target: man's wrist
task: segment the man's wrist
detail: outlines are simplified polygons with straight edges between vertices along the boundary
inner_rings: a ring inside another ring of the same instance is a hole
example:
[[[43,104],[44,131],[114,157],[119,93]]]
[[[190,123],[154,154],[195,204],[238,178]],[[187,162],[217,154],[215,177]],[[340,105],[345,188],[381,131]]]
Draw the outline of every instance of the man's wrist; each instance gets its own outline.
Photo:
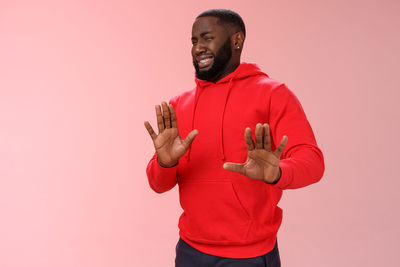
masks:
[[[277,178],[272,182],[265,181],[266,183],[271,184],[277,184],[279,181],[281,177],[281,170],[279,166]]]
[[[157,161],[160,166],[164,168],[171,168],[177,166],[175,165],[179,165],[178,164],[179,161],[178,160],[175,164],[168,166],[170,165],[165,165],[160,162],[158,157],[157,160]]]

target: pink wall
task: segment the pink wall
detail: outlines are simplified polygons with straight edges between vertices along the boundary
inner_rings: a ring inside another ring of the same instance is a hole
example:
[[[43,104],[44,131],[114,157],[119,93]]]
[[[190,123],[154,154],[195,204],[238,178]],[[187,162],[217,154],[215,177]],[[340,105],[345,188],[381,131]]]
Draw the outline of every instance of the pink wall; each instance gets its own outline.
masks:
[[[152,192],[147,183],[145,167],[153,152],[152,144],[143,125],[144,120],[154,121],[153,106],[194,85],[190,53],[190,31],[194,17],[205,9],[219,7],[231,8],[243,15],[248,31],[243,60],[257,62],[271,77],[285,82],[300,98],[326,158],[326,174],[320,183],[304,189],[285,192],[281,205],[284,210],[284,221],[278,237],[283,266],[375,266],[398,266],[397,251],[400,234],[398,158],[399,144],[399,89],[400,5],[398,0],[272,1],[222,1],[206,0],[201,2],[179,1],[80,1],[23,1],[1,0],[0,8],[0,267],[93,267],[172,266],[178,237],[177,222],[180,211],[177,188],[161,195]]]

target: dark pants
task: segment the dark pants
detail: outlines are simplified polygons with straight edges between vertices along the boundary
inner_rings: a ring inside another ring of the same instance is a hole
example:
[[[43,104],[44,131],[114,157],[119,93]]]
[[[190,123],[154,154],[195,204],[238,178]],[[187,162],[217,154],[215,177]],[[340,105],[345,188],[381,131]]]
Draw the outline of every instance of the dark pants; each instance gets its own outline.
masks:
[[[273,250],[261,256],[252,258],[236,259],[219,257],[203,253],[195,249],[180,238],[176,247],[175,267],[280,267],[281,265],[277,242]]]

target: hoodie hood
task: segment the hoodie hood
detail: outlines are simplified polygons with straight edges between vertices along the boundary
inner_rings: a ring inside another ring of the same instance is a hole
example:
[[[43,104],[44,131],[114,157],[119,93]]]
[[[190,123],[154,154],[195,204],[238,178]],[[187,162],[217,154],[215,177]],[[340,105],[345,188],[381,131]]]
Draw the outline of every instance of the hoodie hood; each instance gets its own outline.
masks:
[[[256,64],[252,63],[241,63],[235,70],[235,71],[229,74],[215,83],[195,78],[195,81],[197,85],[197,87],[206,87],[211,85],[220,84],[224,83],[229,82],[232,80],[237,80],[257,75],[264,75],[268,77],[265,73],[261,71],[259,67]]]
[[[257,65],[253,63],[241,63],[235,70],[235,71],[229,74],[215,83],[213,82],[202,80],[195,78],[196,85],[195,94],[195,100],[191,124],[191,130],[195,129],[194,121],[195,119],[196,109],[199,98],[201,94],[207,87],[223,85],[228,83],[228,86],[221,86],[220,90],[224,90],[224,104],[221,120],[219,133],[220,137],[220,149],[221,159],[225,161],[224,139],[223,137],[224,133],[223,129],[225,113],[226,107],[229,97],[231,91],[234,86],[234,83],[238,81],[252,76],[263,75],[267,77],[269,76],[261,71]],[[190,147],[186,156],[188,161],[190,160],[191,148]]]

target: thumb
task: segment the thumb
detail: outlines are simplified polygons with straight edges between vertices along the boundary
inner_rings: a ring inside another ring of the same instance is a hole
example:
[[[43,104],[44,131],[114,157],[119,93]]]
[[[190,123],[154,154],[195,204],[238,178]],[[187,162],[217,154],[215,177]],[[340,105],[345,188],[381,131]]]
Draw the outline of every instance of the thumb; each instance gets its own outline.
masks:
[[[244,174],[244,165],[242,164],[226,162],[226,163],[223,164],[223,168],[226,170],[234,172],[238,172],[239,173]]]
[[[191,131],[186,137],[183,141],[183,144],[184,142],[186,148],[190,147],[190,146],[194,139],[197,135],[199,133],[198,130],[194,129],[196,130]]]

